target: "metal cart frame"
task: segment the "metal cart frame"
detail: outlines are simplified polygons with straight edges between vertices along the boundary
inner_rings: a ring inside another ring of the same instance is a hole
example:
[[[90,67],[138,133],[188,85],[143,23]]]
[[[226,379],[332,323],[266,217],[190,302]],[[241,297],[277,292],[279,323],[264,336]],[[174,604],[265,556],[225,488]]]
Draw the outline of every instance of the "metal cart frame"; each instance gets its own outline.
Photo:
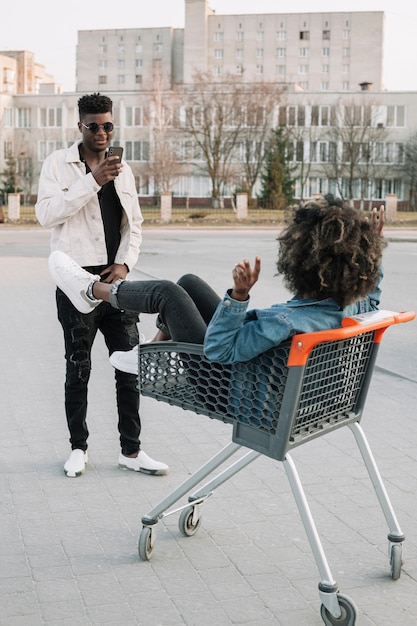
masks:
[[[161,342],[141,345],[139,352],[139,390],[141,394],[233,425],[232,441],[228,444],[142,518],[142,530],[139,537],[138,550],[141,560],[150,560],[154,549],[156,524],[161,518],[180,511],[179,530],[186,536],[195,535],[201,523],[201,504],[222,484],[262,454],[283,462],[286,473],[320,574],[319,591],[322,618],[325,624],[354,625],[356,618],[356,607],[351,599],[341,594],[331,572],[294,462],[290,453],[292,449],[337,428],[348,426],[353,433],[389,529],[388,538],[391,576],[395,581],[401,575],[403,535],[366,437],[360,423],[379,346],[384,332],[389,326],[414,319],[414,312],[377,311],[345,319],[341,328],[297,335],[288,341],[246,363],[227,365],[207,361],[201,346],[176,342]],[[188,496],[188,503],[175,509],[170,508],[235,454],[243,446],[250,450]]]

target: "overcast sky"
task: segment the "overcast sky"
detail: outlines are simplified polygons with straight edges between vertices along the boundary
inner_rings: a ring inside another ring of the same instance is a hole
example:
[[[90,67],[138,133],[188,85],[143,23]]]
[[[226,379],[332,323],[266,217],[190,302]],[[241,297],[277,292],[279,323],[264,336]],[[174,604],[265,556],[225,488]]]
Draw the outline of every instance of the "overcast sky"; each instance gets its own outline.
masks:
[[[46,69],[66,91],[75,91],[75,70],[77,35],[78,30],[154,27],[184,27],[184,0],[121,0],[110,2],[99,0],[76,0],[62,4],[53,0],[15,0],[9,1],[2,11],[0,37],[0,50],[28,50],[34,52],[37,62],[44,65]],[[408,0],[349,0],[348,6],[350,11],[383,11],[387,13],[386,54],[385,77],[387,90],[417,90],[415,35],[417,31],[417,3]],[[338,11],[341,3],[334,0],[292,0],[291,4],[276,0],[211,0],[210,5],[218,14],[273,13]]]

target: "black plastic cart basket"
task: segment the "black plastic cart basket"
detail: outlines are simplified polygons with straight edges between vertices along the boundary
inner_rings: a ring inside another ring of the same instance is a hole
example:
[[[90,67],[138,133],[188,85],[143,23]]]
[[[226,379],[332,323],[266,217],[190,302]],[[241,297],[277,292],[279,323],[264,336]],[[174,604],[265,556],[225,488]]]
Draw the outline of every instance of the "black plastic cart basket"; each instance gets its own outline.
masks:
[[[139,537],[138,549],[141,560],[150,560],[155,542],[155,526],[160,519],[172,513],[180,512],[179,529],[184,536],[194,535],[201,524],[201,505],[214,490],[262,454],[283,462],[286,472],[320,575],[319,590],[322,618],[325,624],[355,625],[356,609],[352,600],[340,593],[331,573],[296,467],[290,453],[292,449],[337,428],[349,426],[354,435],[388,525],[389,556],[392,579],[400,578],[402,562],[402,544],[404,538],[369,445],[360,423],[379,345],[385,330],[391,325],[412,320],[416,315],[412,312],[378,311],[344,319],[342,328],[299,335],[248,362],[226,365],[208,361],[199,345],[174,342],[163,342],[140,345],[139,354],[139,389],[141,394],[233,425],[232,441],[228,444],[142,518],[143,527]],[[236,453],[243,445],[250,450],[190,495],[186,504],[172,511],[172,506]]]

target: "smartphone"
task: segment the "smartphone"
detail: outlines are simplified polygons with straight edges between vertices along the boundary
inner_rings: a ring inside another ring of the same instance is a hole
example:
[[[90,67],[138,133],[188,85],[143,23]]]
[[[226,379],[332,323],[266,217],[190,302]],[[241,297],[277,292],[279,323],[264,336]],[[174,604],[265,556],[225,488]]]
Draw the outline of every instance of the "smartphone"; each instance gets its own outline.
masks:
[[[113,156],[118,156],[119,158],[119,162],[123,161],[122,160],[123,154],[123,147],[119,146],[110,146],[108,150],[108,157]]]

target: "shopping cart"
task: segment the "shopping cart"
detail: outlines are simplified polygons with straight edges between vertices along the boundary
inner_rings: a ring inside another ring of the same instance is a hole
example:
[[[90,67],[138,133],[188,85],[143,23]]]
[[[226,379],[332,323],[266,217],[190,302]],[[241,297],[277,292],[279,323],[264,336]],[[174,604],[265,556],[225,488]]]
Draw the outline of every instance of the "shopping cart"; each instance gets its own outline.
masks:
[[[288,479],[320,574],[319,592],[321,603],[321,616],[325,624],[354,625],[356,617],[356,606],[350,598],[340,593],[331,573],[299,476],[290,452],[294,448],[343,426],[350,426],[367,469],[389,529],[388,539],[391,576],[394,580],[400,578],[402,562],[402,543],[405,538],[400,528],[366,437],[359,423],[361,418],[379,346],[384,332],[389,326],[414,319],[415,312],[376,311],[344,319],[341,328],[298,335],[248,362],[228,365],[207,361],[201,346],[185,343],[163,342],[140,345],[139,354],[139,389],[141,394],[233,425],[232,441],[228,444],[142,518],[143,527],[139,537],[138,549],[141,560],[149,560],[153,554],[155,542],[155,524],[165,516],[179,512],[179,530],[185,536],[194,536],[201,524],[201,505],[218,487],[262,454],[283,462]],[[173,510],[172,506],[236,453],[242,446],[251,449],[189,496],[187,504]]]

